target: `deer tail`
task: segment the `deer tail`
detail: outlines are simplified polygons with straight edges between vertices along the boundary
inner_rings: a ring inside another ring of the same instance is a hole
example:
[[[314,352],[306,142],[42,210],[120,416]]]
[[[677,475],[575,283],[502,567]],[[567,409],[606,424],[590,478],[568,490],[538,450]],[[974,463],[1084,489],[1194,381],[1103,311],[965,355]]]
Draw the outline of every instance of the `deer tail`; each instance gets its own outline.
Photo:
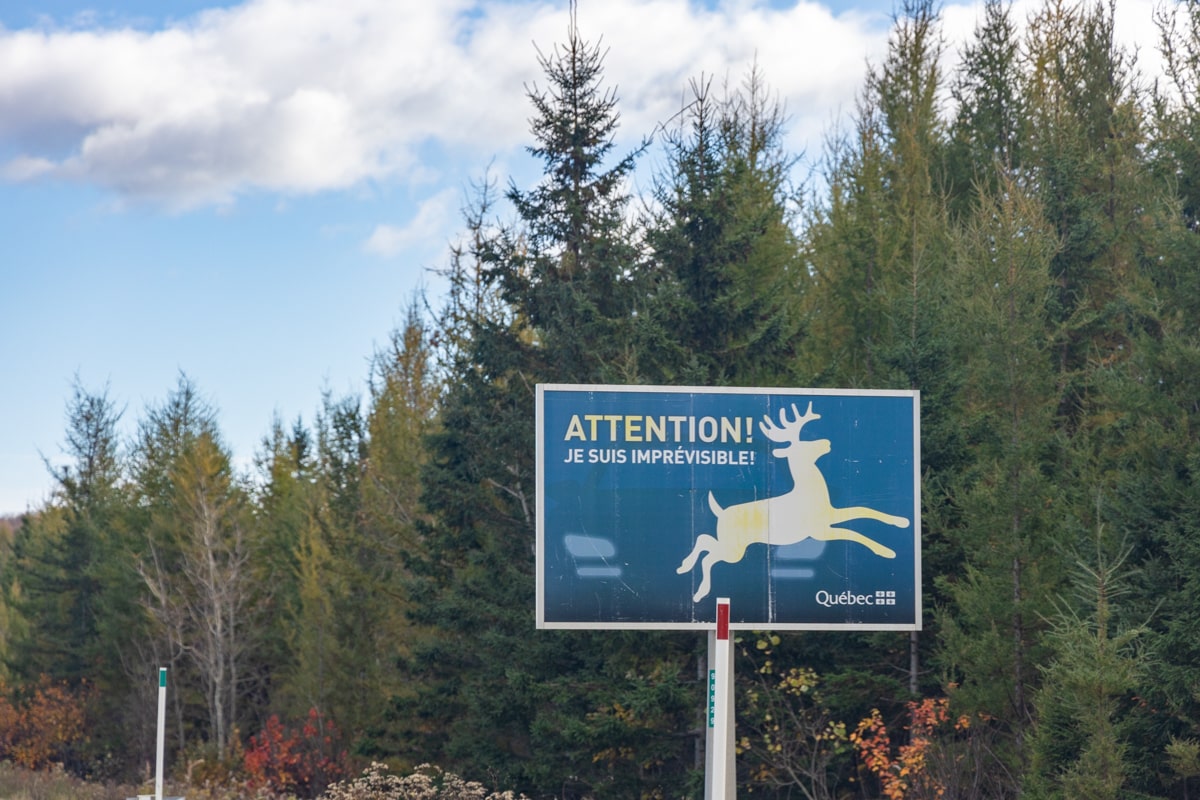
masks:
[[[711,490],[708,494],[708,500],[710,508],[713,514],[719,517],[723,510],[716,501]]]

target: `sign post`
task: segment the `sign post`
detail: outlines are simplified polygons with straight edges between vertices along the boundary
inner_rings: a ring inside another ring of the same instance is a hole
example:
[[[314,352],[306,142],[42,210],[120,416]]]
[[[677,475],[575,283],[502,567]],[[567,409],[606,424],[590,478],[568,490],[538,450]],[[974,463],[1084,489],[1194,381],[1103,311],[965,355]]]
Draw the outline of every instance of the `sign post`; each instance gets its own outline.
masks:
[[[167,668],[159,668],[159,678],[157,720],[156,770],[155,783],[155,800],[163,800],[163,776],[165,745],[166,688],[167,684]]]
[[[730,602],[728,598],[718,598],[716,607],[717,621],[712,641],[714,648],[713,668],[710,674],[711,698],[712,707],[710,714],[712,732],[710,748],[706,763],[711,765],[708,798],[712,800],[732,800],[736,795],[736,774],[734,756],[735,715],[734,710],[732,640],[729,632]]]

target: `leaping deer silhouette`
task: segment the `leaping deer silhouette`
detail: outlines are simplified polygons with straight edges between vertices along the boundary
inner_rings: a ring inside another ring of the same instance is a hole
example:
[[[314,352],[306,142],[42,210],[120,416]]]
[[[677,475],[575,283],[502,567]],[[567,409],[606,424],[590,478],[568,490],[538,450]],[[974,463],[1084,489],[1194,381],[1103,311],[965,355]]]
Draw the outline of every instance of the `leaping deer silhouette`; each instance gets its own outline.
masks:
[[[831,450],[831,442],[827,439],[801,441],[799,436],[804,424],[822,418],[813,412],[811,401],[805,414],[801,416],[796,405],[791,404],[792,420],[788,418],[786,409],[780,409],[778,426],[766,414],[759,427],[767,438],[783,446],[771,450],[773,455],[786,459],[794,484],[793,488],[785,494],[721,508],[710,490],[708,497],[709,506],[717,518],[716,535],[702,534],[697,537],[694,547],[676,571],[681,575],[691,571],[702,554],[702,580],[692,600],[698,602],[710,593],[712,566],[719,562],[738,563],[750,544],[787,545],[810,539],[822,541],[846,540],[862,544],[882,558],[895,558],[895,551],[853,530],[833,526],[856,519],[874,519],[902,529],[910,524],[909,519],[861,506],[838,508],[832,506],[826,479],[816,465],[816,461]]]

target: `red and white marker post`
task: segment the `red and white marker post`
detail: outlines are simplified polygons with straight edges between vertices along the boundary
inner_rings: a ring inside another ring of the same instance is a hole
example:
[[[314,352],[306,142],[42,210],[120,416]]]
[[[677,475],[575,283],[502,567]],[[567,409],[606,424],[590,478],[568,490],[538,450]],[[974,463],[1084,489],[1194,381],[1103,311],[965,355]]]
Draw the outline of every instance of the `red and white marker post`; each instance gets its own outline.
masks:
[[[735,723],[734,700],[733,642],[730,633],[730,602],[728,598],[717,598],[716,629],[710,632],[709,641],[710,687],[709,696],[709,731],[706,764],[706,797],[710,800],[733,800],[736,796],[736,772],[734,758]]]

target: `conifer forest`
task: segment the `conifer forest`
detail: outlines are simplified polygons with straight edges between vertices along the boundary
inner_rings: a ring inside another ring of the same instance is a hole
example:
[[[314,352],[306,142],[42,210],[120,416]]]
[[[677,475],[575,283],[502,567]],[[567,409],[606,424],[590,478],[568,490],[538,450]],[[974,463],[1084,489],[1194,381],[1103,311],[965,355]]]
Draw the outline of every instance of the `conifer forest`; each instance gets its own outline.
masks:
[[[540,79],[506,99],[529,107],[528,153],[542,173],[531,186],[483,172],[463,213],[463,235],[444,257],[445,296],[397,299],[404,321],[371,358],[361,395],[327,395],[312,419],[268,421],[251,470],[236,469],[216,411],[185,373],[147,408],[124,410],[104,387],[77,386],[67,400],[63,446],[70,456],[47,503],[0,529],[0,759],[102,779],[139,774],[154,749],[156,670],[169,667],[168,762],[174,773],[264,776],[299,797],[314,797],[354,765],[432,766],[534,798],[678,798],[703,796],[706,637],[696,632],[535,630],[535,385],[561,383],[920,390],[921,395],[923,630],[911,632],[737,632],[737,782],[741,796],[817,800],[885,798],[1121,800],[1200,797],[1200,1],[1164,2],[1158,13],[1162,74],[1149,74],[1116,42],[1110,2],[1047,0],[1021,20],[1003,0],[987,0],[972,39],[950,60],[933,0],[905,0],[851,108],[804,170],[785,144],[789,117],[762,71],[692,79],[679,112],[629,152],[616,147],[621,97],[606,78],[602,33],[575,22],[558,43],[539,43]]]

